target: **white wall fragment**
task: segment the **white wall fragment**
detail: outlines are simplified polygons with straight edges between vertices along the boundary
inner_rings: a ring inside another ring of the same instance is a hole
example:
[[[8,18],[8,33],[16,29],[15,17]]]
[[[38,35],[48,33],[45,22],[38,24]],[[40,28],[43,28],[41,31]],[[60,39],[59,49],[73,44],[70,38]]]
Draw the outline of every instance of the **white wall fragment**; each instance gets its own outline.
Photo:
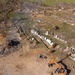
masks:
[[[31,34],[33,34],[37,36],[41,39],[46,41],[46,42],[52,46],[53,44],[53,42],[49,39],[47,39],[47,38],[43,36],[38,34],[37,31],[33,30],[31,30]],[[47,33],[48,35],[48,32]]]

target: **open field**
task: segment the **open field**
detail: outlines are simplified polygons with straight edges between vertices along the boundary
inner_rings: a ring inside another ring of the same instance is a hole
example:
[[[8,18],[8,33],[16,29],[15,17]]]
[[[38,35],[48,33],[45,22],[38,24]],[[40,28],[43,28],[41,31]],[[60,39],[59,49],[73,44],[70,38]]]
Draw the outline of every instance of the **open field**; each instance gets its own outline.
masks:
[[[75,3],[75,0],[28,0],[30,1],[43,3],[47,5],[55,5],[57,3]]]

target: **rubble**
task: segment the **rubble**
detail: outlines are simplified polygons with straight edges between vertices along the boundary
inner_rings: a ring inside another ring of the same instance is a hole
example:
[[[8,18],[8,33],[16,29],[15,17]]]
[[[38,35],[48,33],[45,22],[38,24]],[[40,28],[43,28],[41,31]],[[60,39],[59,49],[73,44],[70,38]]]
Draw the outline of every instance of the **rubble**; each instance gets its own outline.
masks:
[[[10,46],[14,47],[12,46],[18,46],[20,43],[21,42],[15,39],[14,40],[10,40],[9,45]]]
[[[58,37],[60,36],[56,35],[53,37],[60,41],[66,44],[68,42],[64,40]]]
[[[4,38],[3,34],[0,33],[0,44],[1,46],[4,40]]]
[[[71,54],[70,58],[75,61],[75,47],[74,46],[70,48],[70,50],[69,54]]]
[[[49,32],[47,31],[46,30],[45,35],[48,35]]]
[[[39,58],[43,59],[47,59],[47,56],[43,55],[45,54],[41,54],[40,53]]]
[[[37,31],[33,30],[31,30],[31,34],[38,36],[39,38],[45,41],[50,45],[52,46],[53,44],[52,40],[46,38],[45,36],[39,35]]]
[[[21,48],[21,43],[20,45],[21,39],[20,34],[18,33],[16,28],[14,27],[10,27],[8,31],[7,30],[7,34],[4,38],[4,35],[3,37],[1,33],[0,37],[1,35],[0,40],[1,38],[0,45],[0,57],[2,55],[3,56],[7,55],[20,49],[18,48]]]

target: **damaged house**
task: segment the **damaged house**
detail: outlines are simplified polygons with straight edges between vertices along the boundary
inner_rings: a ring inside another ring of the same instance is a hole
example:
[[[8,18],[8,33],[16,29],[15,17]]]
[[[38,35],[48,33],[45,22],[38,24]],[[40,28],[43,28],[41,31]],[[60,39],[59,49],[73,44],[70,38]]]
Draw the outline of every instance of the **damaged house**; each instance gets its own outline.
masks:
[[[37,31],[33,30],[31,30],[31,34],[38,36],[39,38],[47,42],[48,44],[52,46],[53,44],[52,40],[48,39],[47,38],[47,37],[40,35],[39,35]]]
[[[75,61],[75,47],[71,47],[71,51],[70,49],[71,54],[70,58]]]

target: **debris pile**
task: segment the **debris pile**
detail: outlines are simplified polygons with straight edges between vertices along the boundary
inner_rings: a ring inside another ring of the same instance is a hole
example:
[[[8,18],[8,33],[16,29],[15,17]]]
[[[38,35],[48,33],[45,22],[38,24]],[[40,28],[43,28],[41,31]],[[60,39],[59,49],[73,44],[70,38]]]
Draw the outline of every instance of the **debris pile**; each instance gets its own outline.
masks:
[[[37,31],[33,30],[31,30],[31,34],[38,36],[39,38],[47,42],[48,44],[52,46],[53,44],[52,40],[50,39],[48,39],[42,35],[39,35]]]
[[[1,38],[0,45],[0,55],[4,56],[16,51],[20,49],[18,48],[21,48],[21,43],[20,45],[21,39],[20,34],[16,31],[18,30],[14,28],[16,27],[14,27],[10,28],[7,32],[7,34],[4,38],[1,34],[0,37],[1,35],[0,40]]]
[[[47,59],[47,56],[43,55],[45,54],[41,54],[40,53],[39,58],[43,59]]]

